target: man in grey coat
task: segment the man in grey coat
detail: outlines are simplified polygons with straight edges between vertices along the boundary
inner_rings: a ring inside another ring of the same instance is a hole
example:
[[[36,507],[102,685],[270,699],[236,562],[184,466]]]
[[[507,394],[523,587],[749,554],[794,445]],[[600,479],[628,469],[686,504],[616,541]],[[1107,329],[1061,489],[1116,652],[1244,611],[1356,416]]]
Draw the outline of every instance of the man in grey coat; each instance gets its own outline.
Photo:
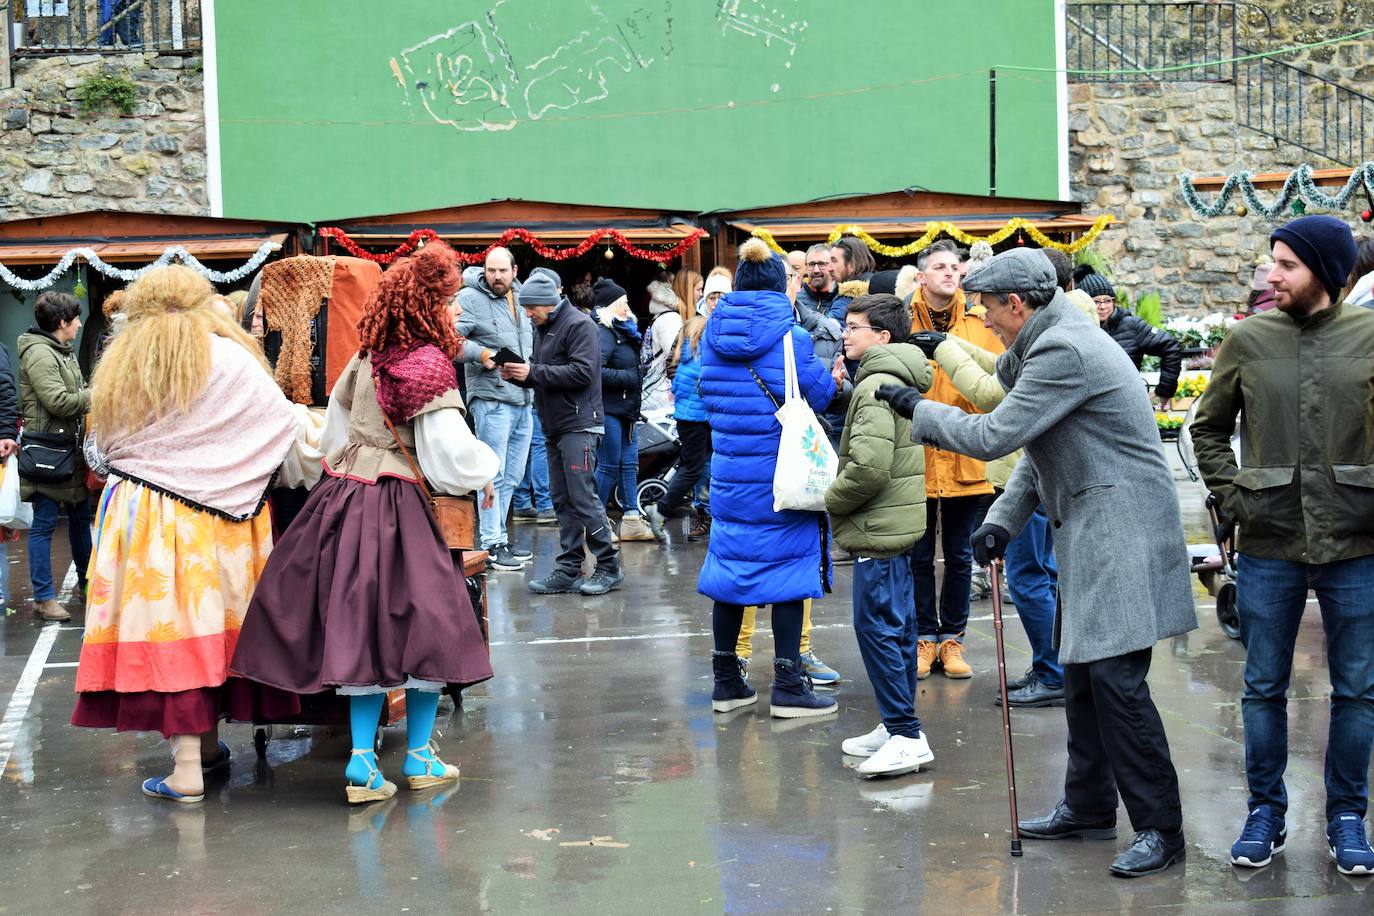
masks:
[[[492,509],[480,511],[480,547],[489,554],[488,565],[500,570],[520,570],[531,555],[517,556],[504,526],[514,492],[524,475],[533,427],[530,392],[502,378],[494,359],[503,347],[527,362],[532,351],[533,326],[516,301],[516,268],[510,251],[499,246],[489,251],[483,268],[468,268],[463,275],[464,284],[457,296],[462,309],[456,325],[458,333],[468,340],[464,361],[467,406],[474,422],[477,437],[491,448],[502,462],[495,484],[497,499]]]
[[[1020,823],[1022,836],[1039,839],[1114,838],[1118,792],[1137,831],[1131,846],[1110,865],[1111,874],[1129,878],[1158,872],[1185,858],[1178,784],[1163,726],[1145,683],[1155,642],[1196,628],[1187,549],[1176,496],[1144,385],[1128,356],[1058,289],[1051,261],[1035,249],[1011,249],[968,276],[963,288],[987,309],[983,322],[1008,346],[996,368],[1008,396],[992,412],[978,416],[922,398],[914,388],[883,387],[875,393],[912,418],[914,440],[988,461],[1024,447],[1025,455],[973,538],[977,564],[1002,558],[1007,544],[1042,504],[1052,520],[1060,579],[1056,637],[1065,680],[1068,761],[1063,798],[1048,816]]]

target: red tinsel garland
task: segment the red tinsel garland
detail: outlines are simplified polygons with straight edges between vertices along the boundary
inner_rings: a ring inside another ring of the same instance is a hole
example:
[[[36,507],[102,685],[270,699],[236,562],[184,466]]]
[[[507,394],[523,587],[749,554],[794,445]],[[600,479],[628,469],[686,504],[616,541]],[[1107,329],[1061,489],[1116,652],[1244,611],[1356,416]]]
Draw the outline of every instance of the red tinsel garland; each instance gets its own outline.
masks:
[[[478,253],[456,252],[459,260],[466,264],[483,264],[488,253],[495,247],[504,246],[517,239],[529,245],[541,258],[559,261],[584,255],[603,239],[608,239],[632,257],[658,262],[666,262],[681,256],[707,233],[698,227],[676,245],[664,250],[642,249],[629,241],[618,229],[606,228],[596,230],[576,246],[556,248],[546,245],[526,229],[514,227],[504,231],[497,240]],[[432,229],[421,229],[413,231],[402,245],[388,253],[375,254],[362,248],[341,229],[334,227],[322,227],[318,231],[321,236],[335,241],[351,255],[383,264],[389,264],[414,252],[420,243],[435,240],[441,237]]]

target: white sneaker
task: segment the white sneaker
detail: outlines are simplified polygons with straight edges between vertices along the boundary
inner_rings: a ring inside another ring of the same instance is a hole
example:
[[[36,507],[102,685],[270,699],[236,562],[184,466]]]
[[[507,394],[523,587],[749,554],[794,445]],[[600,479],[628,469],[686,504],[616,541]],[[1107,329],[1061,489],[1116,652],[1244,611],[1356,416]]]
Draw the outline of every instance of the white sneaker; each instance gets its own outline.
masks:
[[[879,750],[889,738],[889,734],[884,724],[879,723],[877,727],[865,735],[847,739],[842,744],[842,752],[846,755],[858,757],[869,757]]]
[[[856,768],[859,775],[866,777],[899,775],[919,771],[921,765],[933,762],[934,757],[923,730],[916,739],[898,735],[893,735],[874,753]]]

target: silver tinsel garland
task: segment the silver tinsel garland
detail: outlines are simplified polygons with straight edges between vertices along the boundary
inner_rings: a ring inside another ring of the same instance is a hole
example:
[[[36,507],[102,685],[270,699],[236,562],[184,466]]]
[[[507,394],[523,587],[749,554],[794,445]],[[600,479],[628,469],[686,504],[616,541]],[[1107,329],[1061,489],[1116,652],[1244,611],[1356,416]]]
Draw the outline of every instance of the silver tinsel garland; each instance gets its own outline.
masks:
[[[1374,196],[1374,162],[1366,162],[1353,170],[1344,187],[1332,196],[1325,193],[1312,181],[1312,167],[1304,163],[1288,175],[1274,203],[1267,205],[1259,199],[1254,186],[1252,172],[1244,170],[1228,177],[1211,205],[1204,204],[1192,183],[1192,175],[1182,174],[1179,179],[1181,196],[1197,216],[1205,218],[1217,217],[1227,211],[1233,194],[1238,188],[1246,206],[1272,220],[1289,209],[1295,200],[1301,199],[1307,204],[1330,210],[1341,210],[1346,208],[1357,191],[1362,185],[1368,195]]]
[[[68,250],[51,271],[40,279],[28,280],[16,275],[5,264],[0,264],[0,280],[13,288],[28,291],[47,289],[74,264],[78,257],[82,258],[94,268],[107,277],[132,282],[153,268],[167,265],[174,260],[179,260],[214,283],[233,283],[256,271],[280,245],[273,242],[263,242],[252,257],[237,269],[225,272],[213,270],[200,263],[188,250],[181,246],[170,246],[155,262],[133,270],[121,269],[103,261],[91,247],[81,247]]]

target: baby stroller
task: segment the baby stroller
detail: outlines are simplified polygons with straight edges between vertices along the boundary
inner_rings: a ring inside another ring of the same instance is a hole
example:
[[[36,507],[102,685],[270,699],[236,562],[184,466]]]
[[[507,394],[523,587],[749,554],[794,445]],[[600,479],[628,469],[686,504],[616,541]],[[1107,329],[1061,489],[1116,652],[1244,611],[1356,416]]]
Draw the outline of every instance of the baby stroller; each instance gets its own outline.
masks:
[[[638,503],[641,507],[657,503],[666,493],[668,484],[675,472],[681,449],[671,411],[661,411],[647,414],[638,426]]]
[[[1192,572],[1197,575],[1201,583],[1216,600],[1216,616],[1223,633],[1231,639],[1240,639],[1239,618],[1236,603],[1235,544],[1236,527],[1226,516],[1216,495],[1209,492],[1204,501],[1215,539],[1214,543],[1189,545]],[[1198,402],[1194,402],[1188,409],[1177,439],[1177,447],[1184,467],[1192,480],[1200,480],[1190,432]],[[1239,462],[1239,440],[1244,428],[1239,423],[1232,441]]]

